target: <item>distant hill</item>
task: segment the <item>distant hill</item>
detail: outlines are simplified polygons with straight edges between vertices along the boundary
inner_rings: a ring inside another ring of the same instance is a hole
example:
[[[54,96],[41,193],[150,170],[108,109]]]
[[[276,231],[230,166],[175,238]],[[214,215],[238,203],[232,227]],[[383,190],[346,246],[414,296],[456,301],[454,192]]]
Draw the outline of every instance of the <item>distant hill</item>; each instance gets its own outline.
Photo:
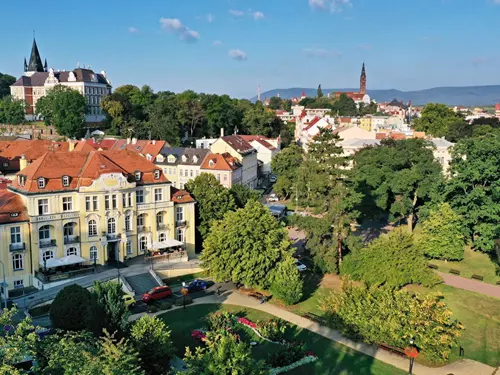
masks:
[[[413,105],[422,105],[433,102],[441,103],[449,105],[476,106],[490,106],[500,102],[500,85],[492,85],[488,86],[452,87],[439,87],[428,89],[413,91],[402,91],[394,89],[384,90],[367,90],[370,97],[378,102],[386,102],[397,99],[406,103],[411,100]],[[285,98],[300,97],[303,91],[308,96],[315,97],[317,90],[314,88],[290,88],[288,89],[276,89],[264,92],[260,95],[262,99],[275,96],[279,93],[281,98]],[[345,91],[359,91],[358,87],[353,89],[322,89],[325,95],[330,92]],[[258,98],[254,97],[250,100],[254,101]]]

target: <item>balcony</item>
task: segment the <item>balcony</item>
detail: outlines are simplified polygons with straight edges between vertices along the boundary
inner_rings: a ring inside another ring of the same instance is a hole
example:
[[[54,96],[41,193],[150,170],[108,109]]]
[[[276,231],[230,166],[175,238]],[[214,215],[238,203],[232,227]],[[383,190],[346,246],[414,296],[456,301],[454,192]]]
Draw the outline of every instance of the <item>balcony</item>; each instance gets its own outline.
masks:
[[[44,240],[40,240],[39,243],[39,248],[46,248],[53,247],[57,246],[56,241],[55,239],[46,239]]]
[[[39,271],[35,271],[35,277],[44,284],[52,282],[70,279],[83,276],[90,274],[94,272],[94,268],[91,266],[84,266],[82,267],[75,267],[75,269],[66,271],[61,271],[49,270],[45,271],[41,268]]]
[[[187,223],[186,220],[177,220],[176,223],[176,227],[185,227]]]
[[[121,237],[121,233],[107,233],[106,236],[108,241],[116,241],[120,239]]]
[[[65,236],[64,239],[64,244],[72,244],[79,243],[80,241],[80,237],[78,236]]]
[[[138,233],[143,232],[151,232],[151,227],[138,225],[137,227],[137,231]]]
[[[157,230],[164,230],[168,228],[168,224],[162,223],[157,223]]]
[[[23,243],[12,243],[9,245],[9,249],[11,252],[18,251],[24,251],[26,248],[24,241]]]

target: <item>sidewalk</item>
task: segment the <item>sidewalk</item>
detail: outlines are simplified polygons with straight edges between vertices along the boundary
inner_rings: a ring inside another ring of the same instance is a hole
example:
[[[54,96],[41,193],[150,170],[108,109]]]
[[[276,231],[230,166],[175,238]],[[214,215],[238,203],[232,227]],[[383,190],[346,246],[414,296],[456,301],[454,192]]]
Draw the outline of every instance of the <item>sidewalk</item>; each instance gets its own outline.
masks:
[[[199,304],[225,304],[241,306],[263,311],[287,321],[293,324],[349,347],[362,353],[406,371],[408,370],[408,359],[390,353],[379,349],[375,346],[353,341],[343,336],[337,331],[325,326],[320,325],[307,319],[268,303],[262,304],[250,297],[244,296],[237,292],[228,292],[221,296],[213,295],[196,299],[191,306]],[[493,367],[471,360],[460,360],[451,364],[437,368],[430,368],[416,363],[414,367],[414,374],[419,375],[492,375],[496,372]],[[138,319],[144,314],[136,314],[130,317],[131,321]],[[152,314],[157,315],[165,313],[165,311]],[[181,307],[173,307],[171,311]]]
[[[466,290],[493,297],[500,299],[500,286],[490,284],[475,280],[437,271],[437,273],[444,279],[444,284],[457,288]]]

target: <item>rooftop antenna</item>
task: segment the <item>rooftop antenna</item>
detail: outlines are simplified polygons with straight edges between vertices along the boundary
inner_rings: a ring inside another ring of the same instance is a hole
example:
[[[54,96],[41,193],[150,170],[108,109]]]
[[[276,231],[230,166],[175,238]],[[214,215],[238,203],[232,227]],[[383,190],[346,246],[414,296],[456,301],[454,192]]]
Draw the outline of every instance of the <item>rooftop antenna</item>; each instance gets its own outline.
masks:
[[[257,96],[257,100],[260,101],[261,101],[261,89],[259,84],[257,91],[258,95]]]

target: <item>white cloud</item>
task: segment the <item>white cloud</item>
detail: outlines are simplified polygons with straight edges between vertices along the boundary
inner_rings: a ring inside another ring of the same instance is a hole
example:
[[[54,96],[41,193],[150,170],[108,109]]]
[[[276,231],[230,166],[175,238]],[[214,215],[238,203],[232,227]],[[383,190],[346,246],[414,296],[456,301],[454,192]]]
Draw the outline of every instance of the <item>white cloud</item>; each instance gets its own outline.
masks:
[[[131,27],[128,28],[128,31],[131,33],[137,33],[140,31],[136,28],[131,26]]]
[[[247,60],[247,55],[244,51],[237,49],[231,49],[228,54],[230,58],[235,59],[233,60],[242,61]]]
[[[317,10],[328,10],[333,13],[337,13],[342,11],[344,8],[353,6],[352,5],[351,0],[308,0],[309,2],[310,7]]]
[[[320,48],[306,48],[301,51],[307,56],[313,58],[323,58],[336,57],[340,57],[341,53],[338,51],[331,51],[326,49]]]
[[[244,11],[238,10],[231,9],[230,11],[229,9],[229,13],[234,16],[239,17],[243,16],[246,13],[242,12]]]
[[[205,18],[206,18],[207,22],[212,23],[215,19],[215,18],[212,14],[208,13],[210,14],[207,14]]]
[[[213,42],[212,45],[215,46],[221,46],[223,43],[219,40],[217,40]]]
[[[176,18],[160,18],[160,26],[168,31],[172,32],[178,35],[180,40],[188,42],[195,42],[200,39],[200,35],[197,31],[191,30],[186,26],[182,24],[180,20]]]
[[[256,11],[252,13],[253,18],[257,21],[265,18],[264,13],[263,13],[259,11]]]

